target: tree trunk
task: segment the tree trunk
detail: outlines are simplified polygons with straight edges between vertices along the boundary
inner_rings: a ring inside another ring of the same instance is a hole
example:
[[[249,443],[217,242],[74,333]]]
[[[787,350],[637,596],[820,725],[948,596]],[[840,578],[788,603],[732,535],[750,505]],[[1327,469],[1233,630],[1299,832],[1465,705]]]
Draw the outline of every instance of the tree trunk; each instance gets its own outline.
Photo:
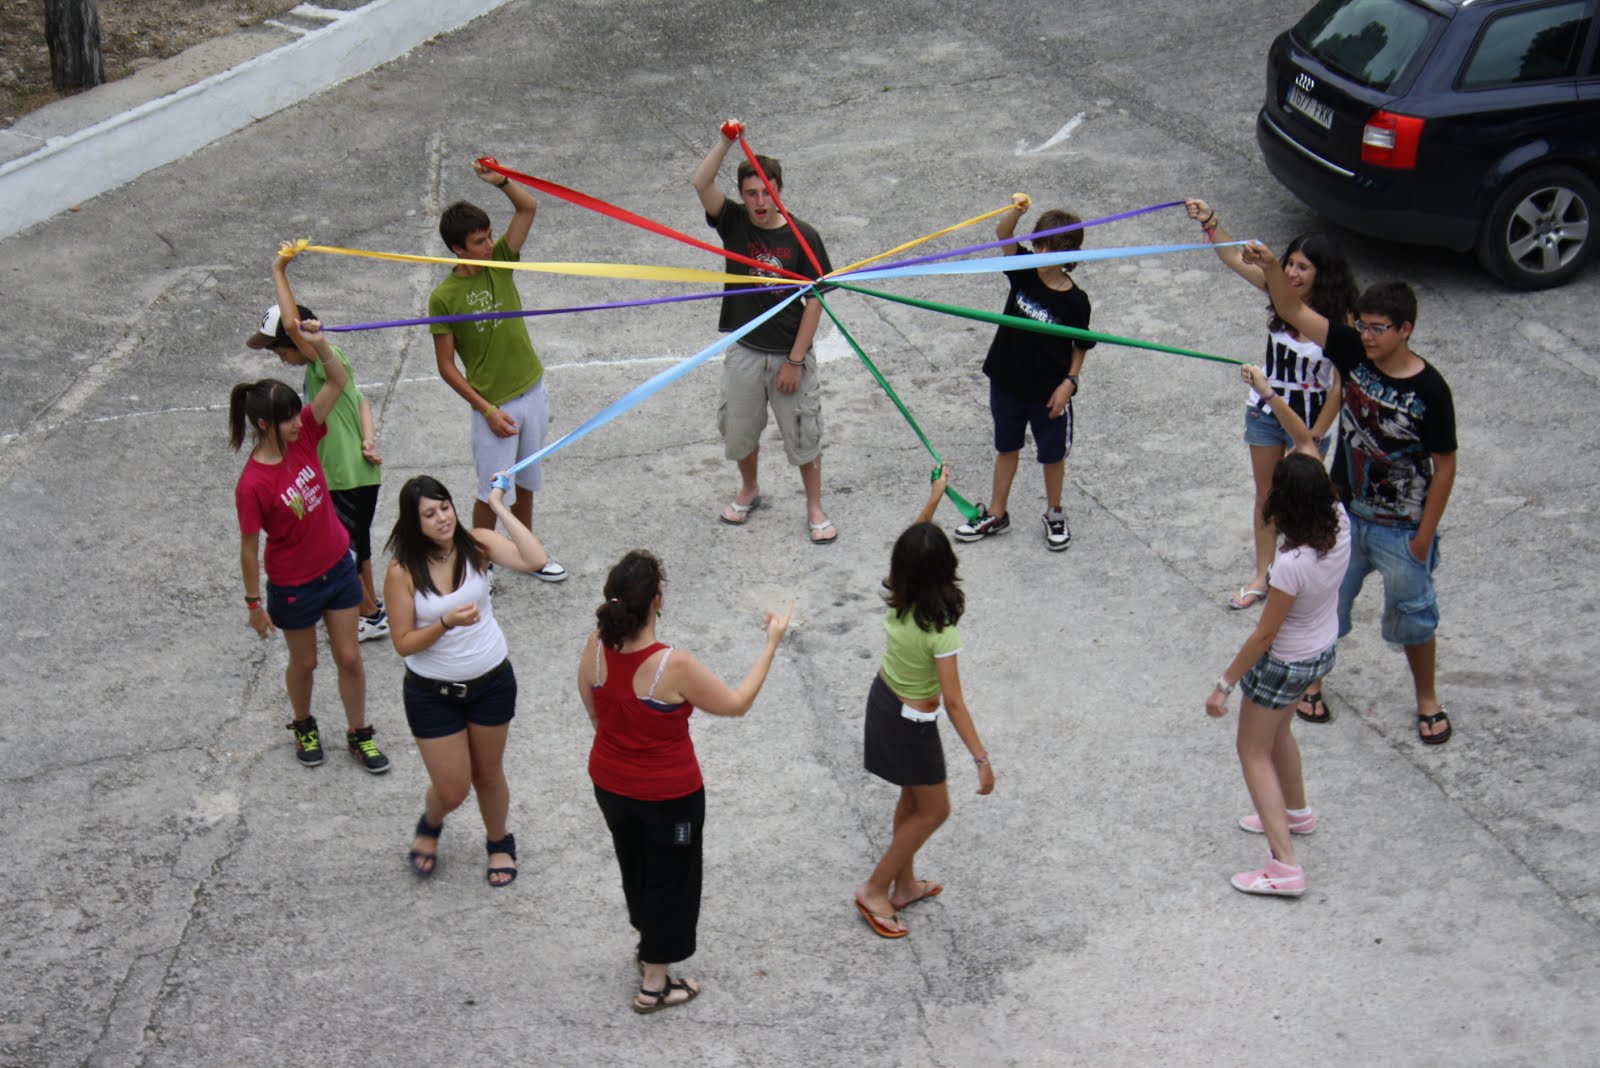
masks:
[[[104,66],[101,48],[97,0],[44,0],[46,16],[46,39],[51,62],[53,84],[56,89],[66,91],[91,87],[105,82]]]

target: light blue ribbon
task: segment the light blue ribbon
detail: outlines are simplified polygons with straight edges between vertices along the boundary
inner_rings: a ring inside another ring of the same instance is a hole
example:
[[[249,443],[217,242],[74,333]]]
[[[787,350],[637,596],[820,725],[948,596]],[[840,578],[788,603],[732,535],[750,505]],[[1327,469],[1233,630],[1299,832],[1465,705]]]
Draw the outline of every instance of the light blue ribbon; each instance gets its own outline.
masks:
[[[516,463],[493,481],[493,485],[503,491],[510,491],[511,482],[508,476],[578,440],[694,370],[772,318],[803,294],[811,290],[798,289],[772,308],[725,335],[701,352],[664,370],[630,390],[576,428]]]
[[[836,280],[853,282],[866,280],[924,276],[987,273],[1111,259],[1244,246],[1246,241],[1214,243],[1137,246],[1027,254],[864,270],[837,275]]]

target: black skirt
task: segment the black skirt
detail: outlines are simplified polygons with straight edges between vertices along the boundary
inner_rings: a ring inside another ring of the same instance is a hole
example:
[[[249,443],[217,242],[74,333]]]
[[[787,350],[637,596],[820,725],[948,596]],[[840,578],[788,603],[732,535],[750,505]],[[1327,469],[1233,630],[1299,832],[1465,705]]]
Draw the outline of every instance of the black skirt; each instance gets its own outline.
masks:
[[[864,739],[864,766],[867,771],[899,786],[937,785],[946,782],[946,769],[938,720],[921,722],[905,719],[901,714],[902,702],[879,675],[875,675],[866,704]]]

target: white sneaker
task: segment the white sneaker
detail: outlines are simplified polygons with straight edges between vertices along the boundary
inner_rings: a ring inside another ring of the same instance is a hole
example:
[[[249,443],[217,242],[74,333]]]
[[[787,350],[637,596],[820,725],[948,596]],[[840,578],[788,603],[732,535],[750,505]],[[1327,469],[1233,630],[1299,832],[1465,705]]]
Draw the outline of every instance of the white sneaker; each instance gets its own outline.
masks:
[[[390,626],[385,609],[380,605],[377,613],[371,617],[365,616],[358,617],[358,642],[365,642],[380,639],[389,635],[390,631]]]
[[[534,577],[547,582],[562,582],[569,576],[567,570],[552,556],[548,556],[546,564],[538,570],[531,572]]]

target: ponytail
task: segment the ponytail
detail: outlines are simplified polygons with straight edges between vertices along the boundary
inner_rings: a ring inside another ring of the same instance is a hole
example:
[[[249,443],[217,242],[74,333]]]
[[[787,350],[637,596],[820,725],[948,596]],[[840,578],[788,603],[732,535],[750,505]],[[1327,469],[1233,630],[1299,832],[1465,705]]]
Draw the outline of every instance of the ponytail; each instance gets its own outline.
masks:
[[[229,405],[229,442],[231,450],[238,451],[243,444],[246,426],[251,429],[257,441],[263,434],[257,425],[259,421],[266,419],[275,437],[278,424],[293,418],[302,408],[301,399],[292,387],[276,379],[265,379],[252,383],[240,383],[231,390]]]

